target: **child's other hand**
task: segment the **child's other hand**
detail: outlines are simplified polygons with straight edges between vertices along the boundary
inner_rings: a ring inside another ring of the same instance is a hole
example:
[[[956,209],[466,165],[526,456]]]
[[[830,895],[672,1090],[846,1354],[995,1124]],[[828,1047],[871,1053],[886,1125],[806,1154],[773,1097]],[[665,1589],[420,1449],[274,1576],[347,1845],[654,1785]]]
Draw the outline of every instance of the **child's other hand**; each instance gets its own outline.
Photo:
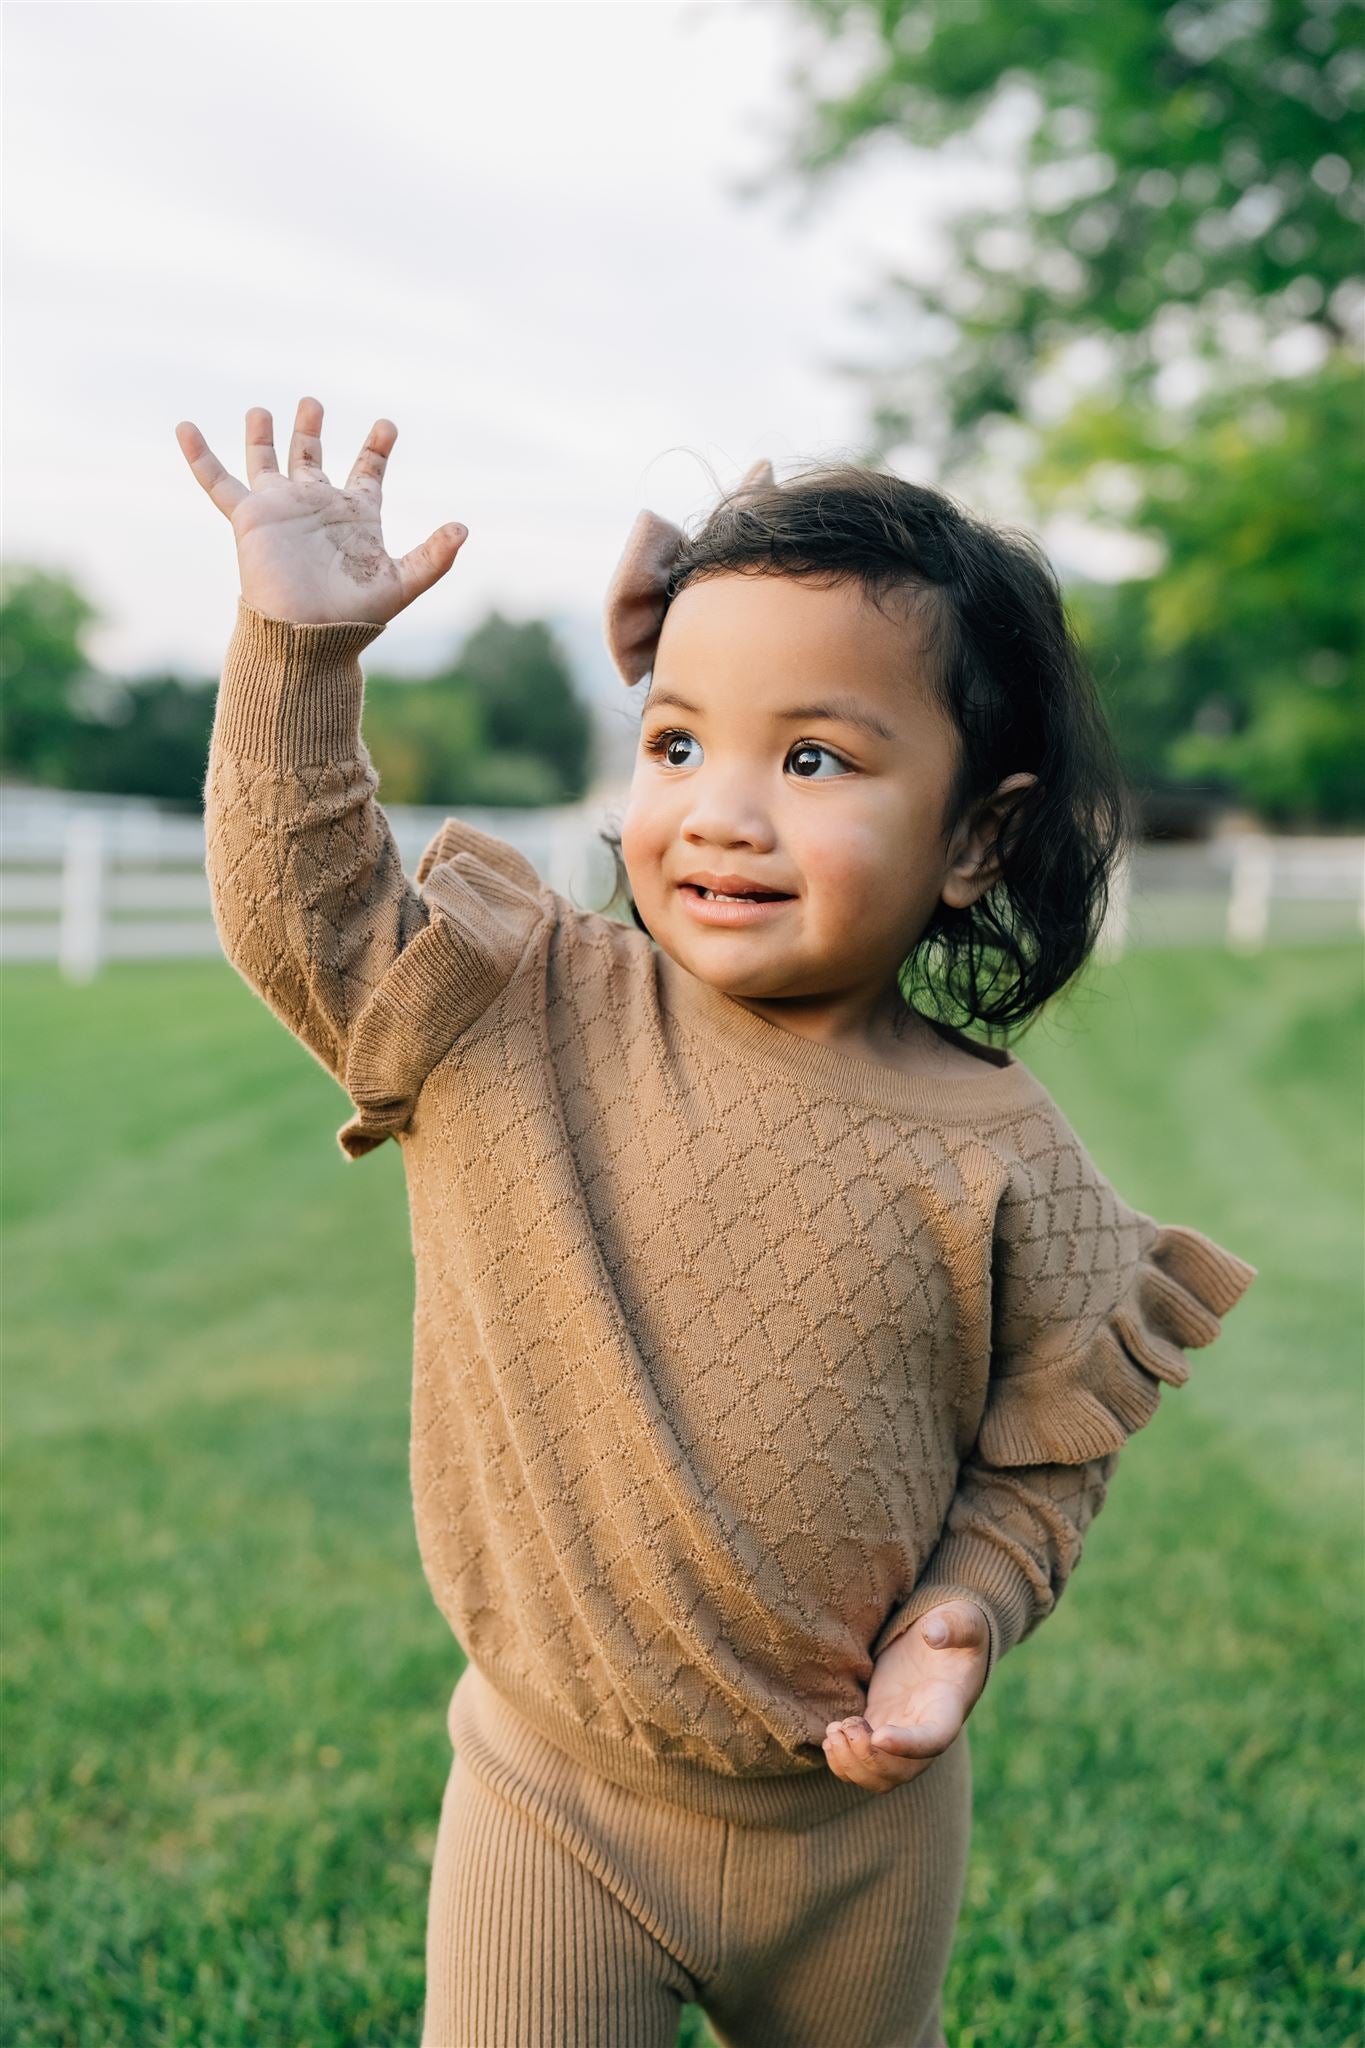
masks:
[[[866,1715],[829,1723],[823,1746],[831,1769],[841,1777],[878,1792],[889,1791],[919,1775],[958,1736],[985,1683],[989,1651],[988,1625],[983,1610],[970,1600],[950,1600],[931,1609],[902,1633],[876,1660],[868,1688]],[[930,1622],[947,1624],[947,1635],[942,1645],[925,1640],[924,1630]]]
[[[285,477],[278,469],[270,412],[257,406],[246,412],[246,486],[223,468],[191,421],[179,422],[175,436],[196,478],[235,530],[242,598],[264,615],[298,624],[355,621],[385,624],[447,572],[468,532],[458,523],[439,527],[424,543],[396,561],[384,550],[380,522],[382,477],[399,430],[387,418],[376,421],[353,465],[344,490],[333,485],[323,472],[320,431],[324,409],[318,400],[305,396],[299,403]]]

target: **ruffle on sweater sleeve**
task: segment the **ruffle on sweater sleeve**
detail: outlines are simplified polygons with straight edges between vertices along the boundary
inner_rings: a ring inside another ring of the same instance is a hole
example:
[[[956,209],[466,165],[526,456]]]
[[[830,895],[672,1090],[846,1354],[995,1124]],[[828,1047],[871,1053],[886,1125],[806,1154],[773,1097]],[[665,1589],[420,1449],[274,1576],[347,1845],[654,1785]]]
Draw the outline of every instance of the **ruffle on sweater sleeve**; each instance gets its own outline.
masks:
[[[552,916],[552,901],[531,864],[509,845],[451,818],[427,845],[415,877],[430,920],[403,949],[358,1016],[350,1042],[343,1083],[358,1113],[337,1132],[338,1143],[349,1158],[360,1157],[407,1127],[428,1076],[509,983],[537,930]]]
[[[1206,1347],[1220,1334],[1221,1319],[1245,1293],[1259,1269],[1193,1227],[1159,1223],[1138,1211],[1122,1211],[1136,1240],[1136,1255],[1127,1268],[1117,1298],[1074,1347],[1040,1366],[1017,1352],[1006,1358],[991,1380],[977,1439],[978,1453],[994,1465],[1080,1464],[1119,1448],[1154,1416],[1164,1384],[1181,1385],[1190,1377],[1187,1349]]]

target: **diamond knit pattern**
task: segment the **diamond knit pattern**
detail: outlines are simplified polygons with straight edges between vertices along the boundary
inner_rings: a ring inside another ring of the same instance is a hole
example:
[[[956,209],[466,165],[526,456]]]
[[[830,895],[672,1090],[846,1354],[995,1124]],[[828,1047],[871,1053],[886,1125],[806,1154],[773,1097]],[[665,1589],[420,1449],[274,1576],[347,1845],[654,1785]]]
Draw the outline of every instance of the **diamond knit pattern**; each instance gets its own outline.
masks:
[[[862,1709],[875,1656],[939,1600],[967,1596],[987,1613],[992,1665],[1056,1607],[1125,1445],[1257,1271],[1189,1225],[1161,1225],[1119,1197],[1039,1081],[1016,1058],[920,1084],[796,1039],[687,977],[640,933],[563,901],[511,848],[451,819],[405,877],[360,736],[362,626],[291,627],[241,608],[220,691],[206,790],[208,870],[222,946],[242,976],[344,1085],[355,1111],[337,1136],[351,1158],[394,1136],[404,1156],[416,1267],[411,1473],[418,1542],[432,1594],[470,1657],[511,1702],[581,1760],[668,1795],[690,1774],[746,1779],[822,1770],[826,1722]]]

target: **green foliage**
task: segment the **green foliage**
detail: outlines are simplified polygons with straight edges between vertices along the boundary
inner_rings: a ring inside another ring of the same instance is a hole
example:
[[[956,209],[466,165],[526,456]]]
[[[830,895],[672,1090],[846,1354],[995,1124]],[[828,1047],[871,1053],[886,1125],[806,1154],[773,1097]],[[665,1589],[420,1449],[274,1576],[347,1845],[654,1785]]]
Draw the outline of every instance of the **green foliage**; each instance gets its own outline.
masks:
[[[65,751],[81,719],[73,699],[75,684],[91,672],[81,647],[85,632],[99,615],[68,578],[35,567],[9,564],[0,567],[0,768],[41,781],[59,780]]]
[[[1161,361],[1160,317],[1176,306],[1211,320],[1232,305],[1254,305],[1269,332],[1308,322],[1337,346],[1350,326],[1342,281],[1361,278],[1362,195],[1346,161],[1352,120],[1365,105],[1365,14],[1357,7],[1270,0],[1259,6],[1114,0],[1100,9],[1022,0],[804,0],[804,11],[855,57],[852,79],[829,96],[805,73],[788,168],[811,180],[875,136],[893,135],[915,149],[940,149],[968,133],[1011,89],[1026,85],[1034,106],[1017,199],[1003,210],[977,206],[957,216],[942,272],[903,266],[888,296],[939,322],[949,338],[929,377],[891,375],[879,411],[887,445],[908,433],[931,439],[946,418],[954,461],[984,414],[1021,414],[1036,367],[1078,334],[1099,334],[1115,351],[1127,389],[1139,393]]]
[[[542,621],[512,622],[495,610],[469,636],[460,650],[459,672],[482,707],[493,747],[526,754],[542,762],[566,797],[579,794],[586,785],[591,751],[590,723],[574,694],[570,672],[551,632]]]
[[[1045,438],[1029,479],[1038,501],[1050,510],[1086,508],[1098,478],[1122,477],[1132,495],[1127,525],[1159,542],[1164,558],[1160,574],[1106,591],[1089,590],[1074,603],[1099,673],[1110,679],[1113,716],[1130,774],[1219,786],[1279,825],[1350,824],[1365,814],[1365,651],[1361,603],[1365,574],[1360,522],[1365,496],[1365,379],[1359,367],[1337,356],[1318,375],[1217,391],[1178,422],[1151,406],[1082,403]]]
[[[100,674],[88,661],[82,645],[86,630],[100,615],[69,577],[27,565],[7,564],[0,571],[0,766],[7,773],[38,784],[100,792],[144,795],[170,802],[199,802],[214,708],[213,688],[168,674],[125,682]]]
[[[407,1461],[412,1291],[401,1160],[391,1145],[354,1167],[335,1148],[346,1097],[223,963],[117,964],[84,989],[39,966],[6,970],[3,1219],[7,1236],[3,1850],[5,1967],[0,2037],[33,2048],[394,2048],[419,2037],[427,1887],[450,1751],[443,1712],[463,1660],[425,1585],[413,1539]],[[945,1997],[946,2034],[960,2048],[1344,2048],[1360,2019],[1359,1157],[1361,990],[1356,947],[1233,955],[1137,953],[1092,974],[1085,997],[1030,1032],[1024,1054],[1133,1201],[1237,1248],[1264,1275],[1127,1452],[1058,1614],[1005,1661],[969,1722],[975,1789],[973,1856]],[[679,2040],[708,2038],[689,2011]]]
[[[381,800],[397,803],[469,802],[476,764],[487,746],[481,713],[469,692],[450,682],[404,680],[377,673],[366,676],[362,722],[365,743],[379,774]]]
[[[947,477],[980,455],[989,421],[1008,417],[1031,433],[1037,455],[1028,477],[1042,508],[1118,518],[1156,542],[1163,567],[1153,579],[1075,593],[1129,776],[1140,784],[1195,784],[1238,798],[1273,823],[1302,826],[1358,824],[1365,815],[1361,642],[1362,374],[1348,339],[1360,323],[1363,199],[1346,160],[1352,119],[1365,103],[1365,11],[1351,6],[1124,1],[1086,10],[1027,0],[805,0],[804,10],[848,55],[839,92],[823,96],[809,71],[797,75],[801,111],[788,169],[813,181],[876,135],[919,149],[981,144],[976,126],[1009,96],[1028,110],[1015,191],[1000,205],[961,209],[947,225],[948,256],[910,259],[889,282],[879,312],[906,340],[886,368],[868,373],[874,450],[884,453],[908,437],[939,450]],[[1099,390],[1060,422],[1038,400],[1043,372],[1065,373],[1069,349],[1086,341]],[[1196,375],[1204,396],[1177,408],[1159,374],[1172,363]],[[1274,343],[1291,331],[1310,370],[1291,379],[1275,371]]]
[[[495,610],[467,638],[452,668],[424,681],[403,681],[379,674],[367,676],[364,717],[366,742],[380,776],[382,796],[393,802],[539,806],[576,800],[588,785],[592,739],[590,715],[575,693],[568,662],[544,622],[511,623]]]
[[[107,687],[107,704],[100,717],[81,720],[73,729],[62,758],[63,785],[88,791],[143,795],[170,803],[198,803],[202,788],[214,709],[215,689],[206,683],[188,683],[170,674]]]
[[[9,565],[0,574],[0,769],[19,778],[54,787],[140,795],[197,806],[201,798],[215,703],[213,684],[163,674],[126,681],[98,674],[84,657],[81,637],[98,615],[69,577],[22,565]],[[392,803],[535,806],[575,800],[586,789],[591,759],[591,717],[574,692],[569,667],[548,628],[538,621],[512,626],[494,611],[467,642],[468,661],[430,679],[409,680],[366,674],[363,735],[380,776],[382,799]]]

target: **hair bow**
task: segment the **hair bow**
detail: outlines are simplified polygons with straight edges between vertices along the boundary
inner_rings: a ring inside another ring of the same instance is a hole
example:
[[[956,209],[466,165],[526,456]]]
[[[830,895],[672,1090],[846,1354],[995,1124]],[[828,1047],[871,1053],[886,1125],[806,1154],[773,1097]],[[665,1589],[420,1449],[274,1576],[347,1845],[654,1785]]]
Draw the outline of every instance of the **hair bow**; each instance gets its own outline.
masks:
[[[666,609],[668,579],[685,537],[680,526],[644,508],[637,515],[607,590],[603,611],[604,640],[615,667],[628,685],[633,685],[652,669]],[[771,462],[763,457],[748,469],[727,502],[733,503],[776,482]]]

